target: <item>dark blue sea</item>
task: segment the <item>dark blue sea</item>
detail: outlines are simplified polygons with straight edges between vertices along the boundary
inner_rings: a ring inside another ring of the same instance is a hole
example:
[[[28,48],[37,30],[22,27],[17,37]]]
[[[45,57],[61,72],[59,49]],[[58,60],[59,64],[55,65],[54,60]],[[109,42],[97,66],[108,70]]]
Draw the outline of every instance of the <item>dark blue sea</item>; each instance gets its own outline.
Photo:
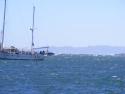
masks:
[[[97,56],[77,55],[56,55],[58,56],[53,56],[46,58],[42,61],[21,61],[5,60],[0,60],[0,94],[125,94],[125,57],[119,56]]]

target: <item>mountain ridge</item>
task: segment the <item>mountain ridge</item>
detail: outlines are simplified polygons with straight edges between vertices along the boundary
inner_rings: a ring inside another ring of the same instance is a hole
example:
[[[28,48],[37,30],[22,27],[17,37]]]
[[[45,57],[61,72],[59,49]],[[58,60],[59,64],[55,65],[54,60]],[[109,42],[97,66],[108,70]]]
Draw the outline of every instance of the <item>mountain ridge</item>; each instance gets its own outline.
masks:
[[[86,47],[50,47],[50,51],[52,51],[57,54],[86,54],[101,55],[108,55],[121,54],[125,53],[125,47],[115,46],[90,46]]]

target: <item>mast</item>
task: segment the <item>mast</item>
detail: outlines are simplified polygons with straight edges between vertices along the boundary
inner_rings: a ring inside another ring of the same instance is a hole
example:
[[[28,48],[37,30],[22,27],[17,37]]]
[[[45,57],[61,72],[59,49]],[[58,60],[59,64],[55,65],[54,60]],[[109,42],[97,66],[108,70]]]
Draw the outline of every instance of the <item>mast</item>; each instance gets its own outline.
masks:
[[[4,38],[5,26],[6,14],[6,0],[5,0],[4,7],[4,12],[3,23],[2,36],[1,48],[0,49],[2,52],[4,43]]]
[[[31,50],[32,55],[33,54],[34,42],[34,31],[35,19],[35,6],[33,6],[33,21],[31,29],[30,29],[32,33],[32,37]]]

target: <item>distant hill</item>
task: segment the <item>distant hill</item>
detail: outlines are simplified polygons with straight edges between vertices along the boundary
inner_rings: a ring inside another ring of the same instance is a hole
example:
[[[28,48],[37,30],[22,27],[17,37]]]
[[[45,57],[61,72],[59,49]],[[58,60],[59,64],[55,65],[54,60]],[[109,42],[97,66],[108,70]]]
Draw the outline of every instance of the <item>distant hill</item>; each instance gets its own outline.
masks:
[[[50,47],[50,51],[52,51],[57,54],[87,54],[102,55],[111,55],[125,53],[125,47],[119,47],[105,46],[90,46],[86,47]]]

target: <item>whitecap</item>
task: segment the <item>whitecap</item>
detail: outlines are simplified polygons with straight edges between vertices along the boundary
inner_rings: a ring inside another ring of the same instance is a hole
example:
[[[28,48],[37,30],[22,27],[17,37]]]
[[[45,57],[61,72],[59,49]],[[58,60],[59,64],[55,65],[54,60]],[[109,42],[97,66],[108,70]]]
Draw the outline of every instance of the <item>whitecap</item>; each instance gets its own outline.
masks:
[[[119,76],[114,76],[116,75],[112,76],[113,78],[117,78]]]

